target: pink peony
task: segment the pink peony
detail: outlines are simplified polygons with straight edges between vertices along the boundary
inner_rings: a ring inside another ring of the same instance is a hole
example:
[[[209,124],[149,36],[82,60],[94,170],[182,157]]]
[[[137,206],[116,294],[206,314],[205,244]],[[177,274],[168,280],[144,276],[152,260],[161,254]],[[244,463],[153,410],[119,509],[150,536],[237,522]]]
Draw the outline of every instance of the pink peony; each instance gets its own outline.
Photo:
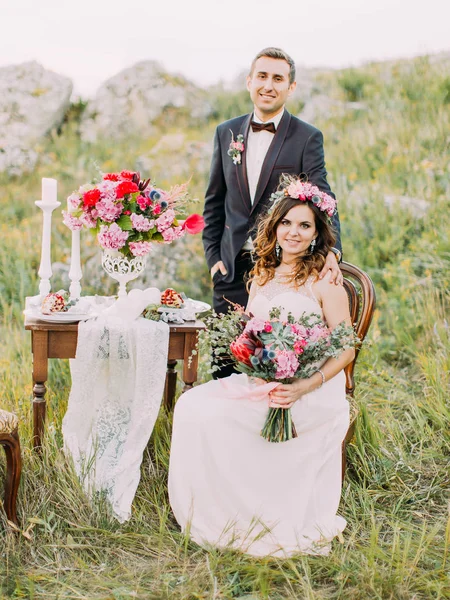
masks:
[[[70,230],[75,231],[80,230],[83,226],[82,220],[81,222],[79,218],[72,216],[69,212],[65,211],[62,211],[63,217],[63,222]]]
[[[101,247],[105,249],[118,249],[122,248],[125,244],[128,237],[128,232],[124,231],[115,223],[109,226],[101,225],[100,231],[97,236],[98,241]]]
[[[152,247],[150,242],[130,242],[129,245],[130,250],[134,257],[135,256],[145,256],[151,251]]]
[[[133,227],[135,230],[143,232],[147,232],[155,226],[155,221],[148,219],[142,215],[138,215],[134,213],[130,215]]]

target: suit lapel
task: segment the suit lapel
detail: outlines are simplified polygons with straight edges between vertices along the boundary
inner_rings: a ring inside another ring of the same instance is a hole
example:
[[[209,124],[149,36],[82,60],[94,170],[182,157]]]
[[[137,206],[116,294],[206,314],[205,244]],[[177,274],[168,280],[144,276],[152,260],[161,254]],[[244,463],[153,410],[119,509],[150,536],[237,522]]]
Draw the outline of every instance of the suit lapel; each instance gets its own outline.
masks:
[[[285,111],[266,155],[261,171],[255,195],[253,206],[250,212],[253,212],[261,198],[267,186],[278,156],[287,134],[289,128],[291,116],[286,109]]]
[[[244,202],[250,213],[251,207],[251,203],[248,180],[246,157],[245,153],[247,144],[248,133],[250,125],[252,114],[249,114],[242,122],[239,134],[244,135],[244,151],[242,154],[241,164],[237,166],[237,175],[240,193]]]

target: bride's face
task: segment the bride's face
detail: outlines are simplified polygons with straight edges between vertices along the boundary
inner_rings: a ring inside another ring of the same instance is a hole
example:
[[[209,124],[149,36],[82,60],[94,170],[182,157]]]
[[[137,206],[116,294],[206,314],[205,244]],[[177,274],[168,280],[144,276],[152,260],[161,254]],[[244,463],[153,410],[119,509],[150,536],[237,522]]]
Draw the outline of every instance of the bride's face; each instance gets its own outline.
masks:
[[[287,263],[289,258],[294,258],[306,254],[312,241],[318,235],[315,224],[315,217],[313,212],[309,206],[305,204],[300,204],[290,209],[283,219],[280,222],[277,228],[277,240],[283,252],[283,260]]]

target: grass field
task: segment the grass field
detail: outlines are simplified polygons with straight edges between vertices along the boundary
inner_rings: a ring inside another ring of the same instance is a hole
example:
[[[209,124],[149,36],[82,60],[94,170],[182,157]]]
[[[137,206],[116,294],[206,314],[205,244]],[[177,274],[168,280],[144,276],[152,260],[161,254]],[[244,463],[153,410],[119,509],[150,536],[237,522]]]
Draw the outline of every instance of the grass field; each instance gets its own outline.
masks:
[[[122,526],[110,516],[107,505],[89,503],[62,452],[61,423],[71,382],[67,361],[52,362],[48,386],[48,420],[42,460],[31,452],[31,359],[29,333],[23,330],[24,296],[37,294],[37,272],[40,256],[41,216],[34,203],[40,192],[40,177],[57,177],[60,199],[93,176],[93,159],[105,170],[135,167],[157,142],[157,137],[120,144],[85,144],[78,139],[76,119],[68,122],[60,135],[51,135],[39,149],[40,159],[36,172],[19,179],[0,178],[1,236],[0,271],[0,406],[19,415],[24,464],[19,500],[22,534],[12,533],[0,515],[0,598],[60,599],[271,599],[434,600],[450,598],[450,405],[449,401],[450,333],[448,310],[450,302],[450,169],[448,160],[450,141],[450,79],[440,62],[424,58],[389,66],[377,64],[323,75],[322,85],[335,99],[364,102],[361,108],[317,121],[324,133],[329,180],[339,200],[345,258],[366,270],[375,282],[378,304],[367,344],[357,365],[357,401],[360,412],[355,438],[350,448],[340,511],[349,523],[342,542],[335,541],[330,557],[258,560],[230,551],[204,551],[181,535],[168,506],[167,481],[171,419],[161,413],[146,452],[132,519]],[[211,290],[199,240],[193,238],[161,255],[161,273],[154,273],[159,285],[173,286],[208,302]],[[84,291],[103,293],[108,283],[95,265],[98,249],[86,237],[82,259],[93,266]],[[55,214],[53,234],[53,261],[66,264],[70,253],[70,235]],[[191,177],[192,195],[202,199],[207,174],[193,159],[185,163],[175,184]],[[162,130],[160,135],[173,134],[182,126],[186,143],[210,142],[216,122],[198,132],[181,123]],[[68,284],[63,267],[55,273],[54,289]],[[162,172],[153,175],[162,186],[168,184]],[[157,158],[161,165],[173,159],[163,154]],[[4,459],[0,460],[0,482],[4,473]],[[217,98],[217,106],[225,106],[224,98]]]

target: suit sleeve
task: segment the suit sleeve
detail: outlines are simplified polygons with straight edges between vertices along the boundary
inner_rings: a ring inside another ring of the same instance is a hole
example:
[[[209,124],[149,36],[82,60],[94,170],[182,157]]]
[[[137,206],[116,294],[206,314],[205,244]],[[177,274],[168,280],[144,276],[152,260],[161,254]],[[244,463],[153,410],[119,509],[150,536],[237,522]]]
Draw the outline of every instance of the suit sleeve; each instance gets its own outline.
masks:
[[[315,184],[321,190],[329,194],[334,198],[336,198],[330,187],[327,180],[327,174],[325,164],[323,142],[323,134],[317,129],[308,139],[306,143],[303,158],[303,167],[304,171],[308,177],[308,180]],[[336,242],[335,247],[342,252],[342,247],[340,237],[340,222],[337,210],[332,219],[332,224],[336,234]]]
[[[210,176],[205,198],[205,202],[203,214],[205,225],[202,236],[205,255],[209,270],[221,259],[220,252],[220,246],[225,224],[225,207],[226,185],[223,172],[219,134],[217,129],[214,139],[214,146],[210,172]]]

